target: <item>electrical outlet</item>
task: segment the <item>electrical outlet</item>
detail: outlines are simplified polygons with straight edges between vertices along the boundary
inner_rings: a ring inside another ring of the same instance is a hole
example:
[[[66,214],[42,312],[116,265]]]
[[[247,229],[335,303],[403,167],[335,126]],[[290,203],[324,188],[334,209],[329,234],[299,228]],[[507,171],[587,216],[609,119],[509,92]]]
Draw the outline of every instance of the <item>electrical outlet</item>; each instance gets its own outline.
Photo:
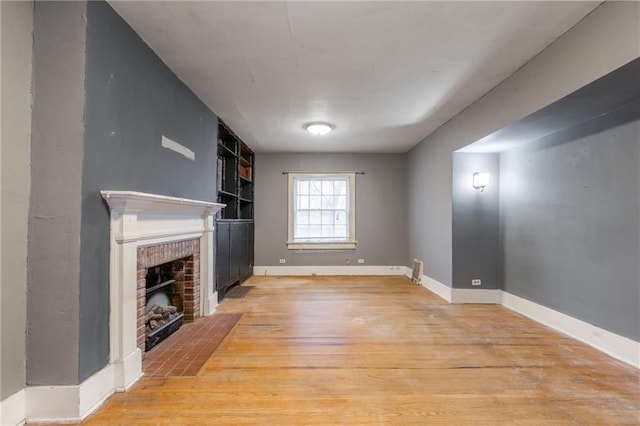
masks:
[[[357,263],[359,264],[363,264],[365,263],[364,259],[357,259]]]
[[[472,286],[480,286],[481,284],[481,280],[479,279],[473,279],[472,282]]]
[[[286,259],[282,258],[280,260],[279,258],[279,262],[280,264],[284,264],[286,263]]]

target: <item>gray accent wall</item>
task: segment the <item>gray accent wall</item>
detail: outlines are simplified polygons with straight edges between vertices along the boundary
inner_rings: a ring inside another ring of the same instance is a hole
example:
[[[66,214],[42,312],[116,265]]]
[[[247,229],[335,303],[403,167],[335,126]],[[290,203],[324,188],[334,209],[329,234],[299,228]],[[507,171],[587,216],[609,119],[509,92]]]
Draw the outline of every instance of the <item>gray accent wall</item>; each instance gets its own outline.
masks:
[[[79,301],[81,194],[84,123],[86,6],[85,2],[35,2],[34,13],[33,109],[31,163],[31,190],[29,219],[27,318],[27,381],[29,385],[78,384],[78,332]]]
[[[452,152],[481,139],[535,112],[640,56],[640,45],[637,40],[640,15],[640,4],[629,2],[606,2],[503,82],[445,124],[408,152],[408,192],[409,250],[405,262],[408,266],[414,257],[425,260],[425,275],[451,287],[453,282],[452,247]]]
[[[389,266],[404,265],[407,255],[406,182],[406,157],[402,154],[256,154],[255,209],[255,266],[335,266],[348,265],[357,265],[357,258],[365,259],[365,265],[378,265]],[[364,171],[365,175],[356,175],[356,238],[359,244],[355,250],[288,250],[286,246],[287,234],[287,176],[282,174],[283,170],[296,171]],[[286,259],[286,265],[278,264],[280,258]]]
[[[496,289],[501,288],[501,272],[499,220],[500,169],[499,164],[499,154],[485,154],[453,153],[452,198],[452,250],[453,288]],[[473,175],[476,171],[489,173],[489,182],[483,191],[473,188]],[[472,286],[472,279],[481,279],[481,286]]]
[[[92,2],[87,5],[86,113],[82,185],[82,215],[80,267],[79,366],[79,380],[83,380],[106,365],[109,355],[109,209],[100,196],[100,190],[129,190],[216,202],[216,164],[217,118],[163,62],[106,2]],[[195,162],[160,145],[163,135],[195,152]]]
[[[27,259],[27,239],[30,186],[31,103],[33,8],[33,1],[15,2],[0,2],[0,37],[2,44],[0,61],[2,65],[1,82],[1,103],[4,107],[1,113],[0,156],[1,207],[0,216],[1,264],[0,289],[1,293],[0,320],[0,401],[24,388],[26,384],[26,319]],[[5,424],[4,419],[0,417],[0,424]]]
[[[405,264],[410,267],[413,258],[418,258],[424,262],[424,275],[451,287],[452,277],[452,203],[451,197],[452,177],[452,152],[459,148],[456,140],[441,143],[437,142],[433,143],[428,138],[407,153],[407,205],[408,227],[411,231],[408,235],[409,248]]]
[[[538,303],[631,339],[640,341],[640,102],[530,143],[501,155],[502,190],[500,198],[504,264],[504,289],[510,293]]]

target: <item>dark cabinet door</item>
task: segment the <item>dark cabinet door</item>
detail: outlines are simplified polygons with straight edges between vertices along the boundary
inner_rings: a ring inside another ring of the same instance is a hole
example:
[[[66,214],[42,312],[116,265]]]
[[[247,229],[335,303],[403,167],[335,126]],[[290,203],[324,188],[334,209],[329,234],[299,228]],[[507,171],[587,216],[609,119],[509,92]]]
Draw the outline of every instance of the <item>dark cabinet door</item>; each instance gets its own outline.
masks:
[[[243,223],[244,226],[241,227],[239,235],[241,252],[240,253],[240,274],[241,280],[245,280],[252,275],[251,274],[249,268],[249,262],[250,264],[249,255],[249,229],[252,224],[250,223]]]
[[[230,263],[230,223],[218,222],[216,228],[216,236],[217,240],[216,249],[216,267],[217,271],[216,278],[217,278],[216,287],[218,291],[222,290],[228,286],[230,282],[230,271],[229,267]]]
[[[245,225],[244,223],[232,223],[230,229],[230,268],[229,266],[230,274],[230,282],[232,283],[240,280],[240,273],[242,250],[241,235],[240,235]]]
[[[245,280],[253,275],[254,255],[254,222],[244,222],[222,221],[217,223],[216,230],[216,237],[217,241],[216,248],[216,275],[217,279],[216,288],[218,292],[219,301],[223,299],[227,289],[232,285]]]
[[[245,250],[243,254],[242,260],[241,273],[241,279],[245,280],[253,275],[254,255],[254,223],[247,223],[246,230],[246,239],[243,241]]]

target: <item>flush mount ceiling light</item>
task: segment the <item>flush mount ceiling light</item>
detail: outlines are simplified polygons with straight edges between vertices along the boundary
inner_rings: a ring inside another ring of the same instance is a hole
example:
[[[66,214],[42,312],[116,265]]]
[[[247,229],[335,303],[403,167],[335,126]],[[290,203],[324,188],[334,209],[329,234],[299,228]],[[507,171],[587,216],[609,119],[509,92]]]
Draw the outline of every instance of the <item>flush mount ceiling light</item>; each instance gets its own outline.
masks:
[[[328,123],[318,122],[309,123],[303,126],[310,133],[317,136],[327,135],[326,134],[333,130],[334,126]]]

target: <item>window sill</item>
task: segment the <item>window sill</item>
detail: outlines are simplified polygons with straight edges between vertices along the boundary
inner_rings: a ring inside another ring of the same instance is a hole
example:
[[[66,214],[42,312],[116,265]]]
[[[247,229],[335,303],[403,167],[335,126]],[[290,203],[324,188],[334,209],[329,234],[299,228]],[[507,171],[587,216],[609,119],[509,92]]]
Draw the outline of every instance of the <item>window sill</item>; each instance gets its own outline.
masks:
[[[329,243],[313,242],[287,242],[287,248],[290,250],[307,250],[305,249],[314,250],[351,250],[356,249],[357,245],[357,241],[350,241],[346,242],[333,242]]]

